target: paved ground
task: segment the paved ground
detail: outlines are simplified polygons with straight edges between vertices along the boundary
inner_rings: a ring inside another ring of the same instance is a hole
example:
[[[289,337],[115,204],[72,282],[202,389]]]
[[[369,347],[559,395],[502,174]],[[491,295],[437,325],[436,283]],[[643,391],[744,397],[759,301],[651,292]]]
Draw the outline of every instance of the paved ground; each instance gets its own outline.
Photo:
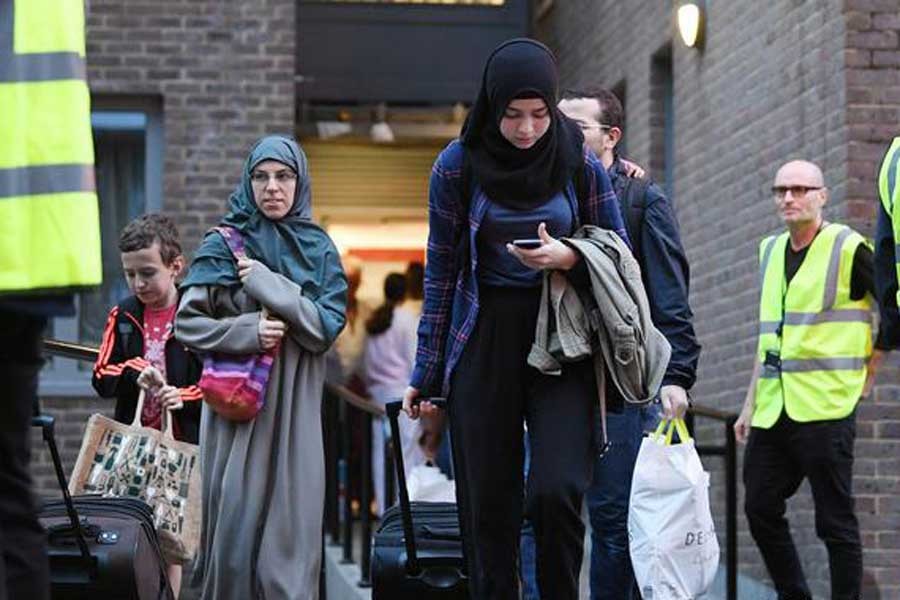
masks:
[[[358,527],[355,533],[354,554],[355,563],[345,564],[341,563],[342,549],[336,545],[326,544],[325,556],[327,592],[327,600],[371,600],[371,590],[359,587],[360,571],[358,566],[360,542],[360,533]],[[742,600],[772,600],[776,597],[772,590],[754,581],[739,576],[739,590],[738,597]],[[580,600],[590,600],[588,579],[590,548],[590,531],[588,530],[585,540],[585,559],[582,563]],[[723,566],[719,571],[711,591],[698,600],[725,600],[725,574]],[[200,600],[198,589],[185,585],[179,600]],[[189,582],[190,577],[186,569],[184,581]]]

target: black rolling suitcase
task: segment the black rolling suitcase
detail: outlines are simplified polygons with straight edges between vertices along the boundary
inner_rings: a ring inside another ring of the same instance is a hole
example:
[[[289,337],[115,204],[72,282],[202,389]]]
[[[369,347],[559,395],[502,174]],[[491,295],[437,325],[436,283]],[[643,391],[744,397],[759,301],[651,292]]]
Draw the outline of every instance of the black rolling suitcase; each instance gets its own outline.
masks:
[[[468,586],[457,509],[454,503],[410,502],[407,490],[399,431],[398,418],[402,402],[390,402],[385,407],[390,423],[393,440],[394,461],[398,477],[399,503],[386,511],[373,540],[371,566],[372,600],[397,600],[468,599]],[[443,400],[431,399],[434,404],[444,407]]]
[[[166,566],[161,553],[150,507],[139,500],[93,496],[70,497],[55,441],[53,417],[42,415],[33,419],[33,425],[42,427],[44,439],[48,444],[59,484],[63,492],[63,500],[45,503],[38,517],[47,531],[52,599],[57,600],[81,599],[140,600],[175,600],[167,579]]]

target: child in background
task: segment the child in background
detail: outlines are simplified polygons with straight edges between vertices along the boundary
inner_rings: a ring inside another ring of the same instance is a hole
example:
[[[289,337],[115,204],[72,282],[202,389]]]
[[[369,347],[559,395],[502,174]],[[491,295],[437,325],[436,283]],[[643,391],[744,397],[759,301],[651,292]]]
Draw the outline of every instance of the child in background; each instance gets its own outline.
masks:
[[[142,425],[162,430],[164,409],[172,411],[174,435],[177,440],[198,444],[202,394],[196,384],[200,379],[202,367],[200,360],[173,337],[174,319],[180,296],[175,282],[185,265],[176,226],[171,219],[161,214],[146,214],[129,223],[122,232],[119,242],[123,271],[132,295],[111,309],[104,331],[100,351],[93,372],[92,384],[100,397],[117,398],[114,417],[118,422],[131,423],[134,418],[140,387],[146,390],[141,417]],[[170,564],[168,568],[169,579],[176,597],[180,592],[182,565]]]

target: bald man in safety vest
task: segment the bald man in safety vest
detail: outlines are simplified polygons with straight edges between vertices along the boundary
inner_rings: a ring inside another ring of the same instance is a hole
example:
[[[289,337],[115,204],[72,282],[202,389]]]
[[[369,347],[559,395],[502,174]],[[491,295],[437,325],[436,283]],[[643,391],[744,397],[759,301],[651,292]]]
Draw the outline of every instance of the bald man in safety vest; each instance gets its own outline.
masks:
[[[873,350],[871,318],[873,284],[873,253],[862,236],[845,225],[823,221],[822,209],[829,197],[822,172],[814,163],[792,160],[778,169],[772,189],[775,205],[788,231],[762,239],[759,252],[761,283],[759,337],[753,375],[735,431],[739,441],[748,443],[744,458],[745,510],[749,525],[780,598],[812,599],[785,517],[786,500],[793,496],[804,479],[809,480],[815,505],[816,532],[828,549],[833,599],[859,599],[862,573],[862,550],[852,491],[852,473],[855,431],[855,411],[858,401],[869,394],[883,350]]]

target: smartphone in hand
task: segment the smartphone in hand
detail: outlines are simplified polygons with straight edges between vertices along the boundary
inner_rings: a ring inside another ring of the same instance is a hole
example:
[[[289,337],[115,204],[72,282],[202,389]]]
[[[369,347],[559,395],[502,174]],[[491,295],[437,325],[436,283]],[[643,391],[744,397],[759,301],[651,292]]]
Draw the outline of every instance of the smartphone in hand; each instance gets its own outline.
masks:
[[[511,243],[518,248],[522,249],[526,249],[530,250],[538,248],[542,245],[542,240],[535,238],[533,239],[517,239],[512,241]]]

